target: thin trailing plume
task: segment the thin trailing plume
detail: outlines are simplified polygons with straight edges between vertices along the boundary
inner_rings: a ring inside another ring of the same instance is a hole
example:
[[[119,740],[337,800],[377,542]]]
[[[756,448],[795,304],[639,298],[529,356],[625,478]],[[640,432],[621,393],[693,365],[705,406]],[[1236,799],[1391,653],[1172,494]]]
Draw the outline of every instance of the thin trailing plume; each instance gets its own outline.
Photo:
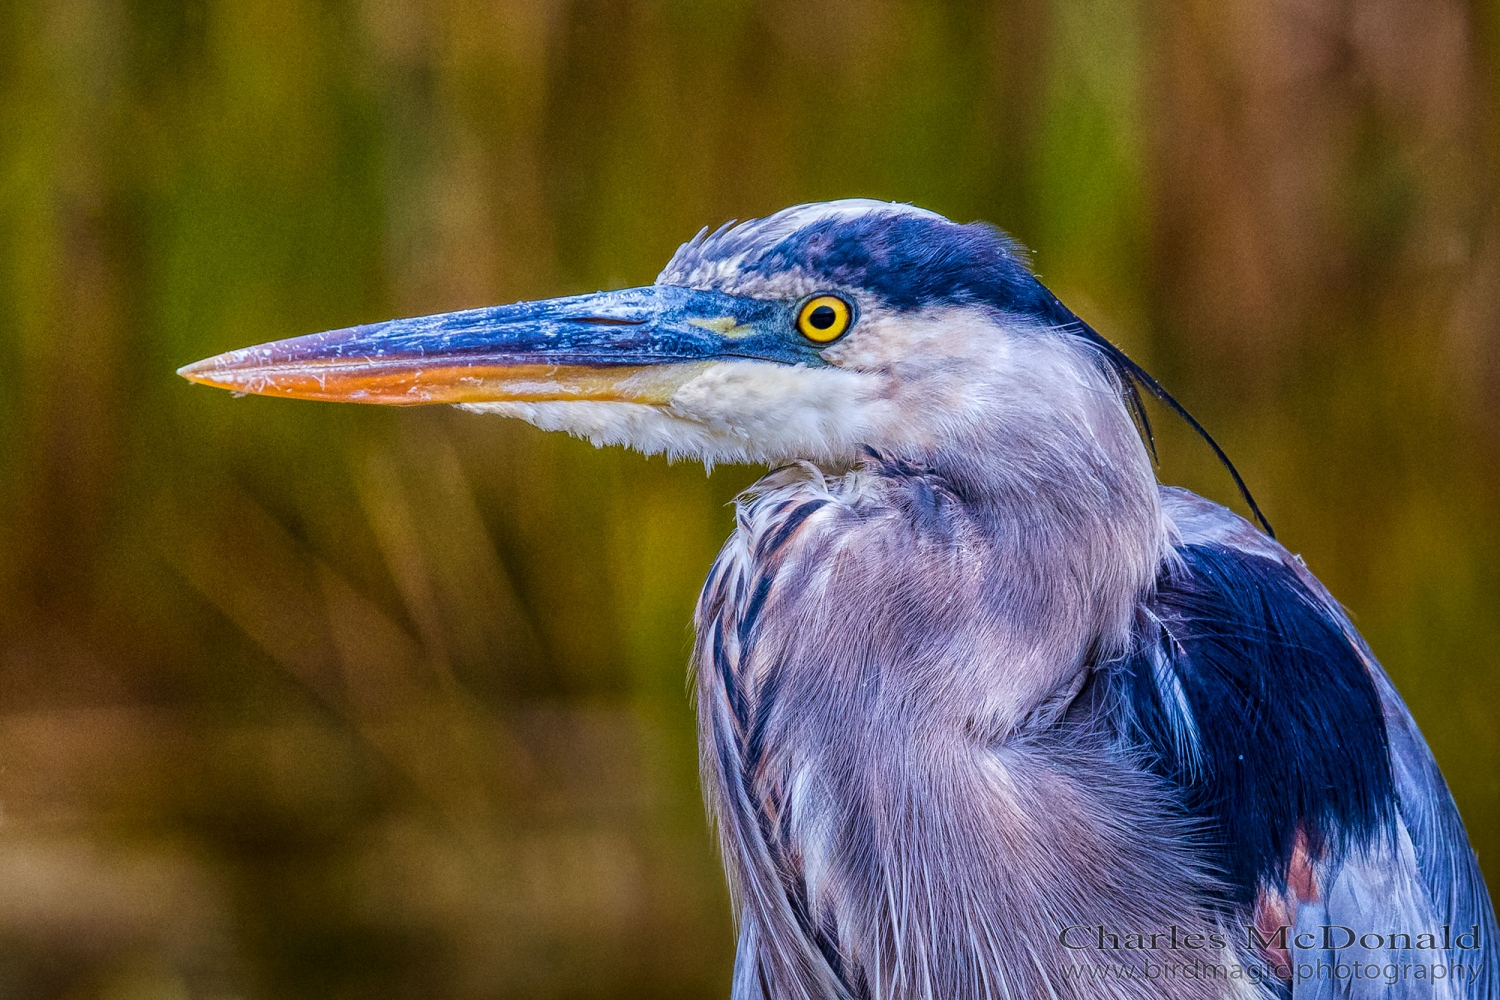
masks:
[[[1238,491],[1262,529],[1272,538],[1276,538],[1274,530],[1261,510],[1244,479],[1228,455],[1199,421],[1148,372],[1118,347],[1078,319],[1078,333],[1099,347],[1119,374],[1131,412],[1140,426],[1154,461],[1157,457],[1154,439],[1139,390],[1143,388],[1178,416],[1209,445],[1220,463],[1229,473]]]

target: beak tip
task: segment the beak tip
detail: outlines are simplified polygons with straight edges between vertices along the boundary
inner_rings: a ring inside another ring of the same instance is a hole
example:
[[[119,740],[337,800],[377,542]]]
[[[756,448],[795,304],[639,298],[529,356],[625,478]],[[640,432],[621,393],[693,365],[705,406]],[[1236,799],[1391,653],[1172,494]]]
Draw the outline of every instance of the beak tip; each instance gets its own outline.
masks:
[[[182,366],[176,370],[176,374],[191,382],[219,388],[235,388],[224,363],[224,355],[218,355]]]

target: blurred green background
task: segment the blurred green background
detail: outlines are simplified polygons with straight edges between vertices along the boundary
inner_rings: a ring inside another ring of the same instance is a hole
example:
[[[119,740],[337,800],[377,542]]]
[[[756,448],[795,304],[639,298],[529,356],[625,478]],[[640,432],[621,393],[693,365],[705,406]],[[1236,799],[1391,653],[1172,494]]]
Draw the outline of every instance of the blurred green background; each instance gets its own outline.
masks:
[[[0,0],[0,996],[23,998],[725,997],[733,928],[700,802],[685,674],[691,603],[731,519],[727,504],[757,471],[673,465],[443,408],[394,411],[231,396],[177,380],[177,365],[253,342],[385,318],[650,281],[674,248],[699,228],[808,200],[857,195],[912,201],[962,220],[993,220],[1033,248],[1041,275],[1065,300],[1159,375],[1233,454],[1282,536],[1349,606],[1426,729],[1493,881],[1500,873],[1500,212],[1500,4],[1493,0],[1119,0],[674,2],[394,0]],[[1163,478],[1238,503],[1204,446],[1162,417]]]

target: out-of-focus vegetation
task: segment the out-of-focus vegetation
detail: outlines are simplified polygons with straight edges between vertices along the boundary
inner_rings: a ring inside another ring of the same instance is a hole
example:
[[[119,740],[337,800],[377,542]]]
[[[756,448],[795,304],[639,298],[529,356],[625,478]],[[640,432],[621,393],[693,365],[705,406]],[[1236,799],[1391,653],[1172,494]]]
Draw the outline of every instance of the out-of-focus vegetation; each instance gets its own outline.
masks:
[[[177,380],[174,367],[231,347],[358,322],[649,281],[676,245],[701,226],[850,194],[914,201],[957,218],[994,220],[1034,248],[1040,273],[1067,301],[1151,368],[1221,437],[1281,533],[1350,607],[1427,731],[1493,880],[1500,871],[1500,219],[1495,204],[1500,102],[1500,4],[1478,0],[1012,0],[1003,3],[359,0],[10,0],[0,3],[0,995],[8,997],[704,997],[725,995],[733,942],[728,907],[696,788],[692,721],[683,679],[695,589],[731,522],[726,504],[756,471],[670,465],[444,409],[391,411],[231,396]],[[1162,418],[1163,477],[1231,501],[1229,484],[1200,443]]]

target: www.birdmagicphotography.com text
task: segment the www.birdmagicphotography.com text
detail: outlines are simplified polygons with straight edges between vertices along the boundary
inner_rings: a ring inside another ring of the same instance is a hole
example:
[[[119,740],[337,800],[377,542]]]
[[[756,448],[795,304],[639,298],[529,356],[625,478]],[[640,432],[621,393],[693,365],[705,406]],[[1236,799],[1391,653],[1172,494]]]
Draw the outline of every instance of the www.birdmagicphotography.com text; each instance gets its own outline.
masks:
[[[1260,982],[1367,981],[1390,985],[1409,982],[1476,982],[1483,969],[1481,932],[1477,925],[1459,931],[1447,925],[1432,931],[1363,931],[1334,923],[1298,928],[1285,924],[1270,928],[1249,924],[1238,929],[1193,930],[1176,926],[1145,932],[1106,927],[1073,925],[1058,929],[1057,942],[1083,959],[1064,968],[1066,978],[1086,981],[1195,979]]]

